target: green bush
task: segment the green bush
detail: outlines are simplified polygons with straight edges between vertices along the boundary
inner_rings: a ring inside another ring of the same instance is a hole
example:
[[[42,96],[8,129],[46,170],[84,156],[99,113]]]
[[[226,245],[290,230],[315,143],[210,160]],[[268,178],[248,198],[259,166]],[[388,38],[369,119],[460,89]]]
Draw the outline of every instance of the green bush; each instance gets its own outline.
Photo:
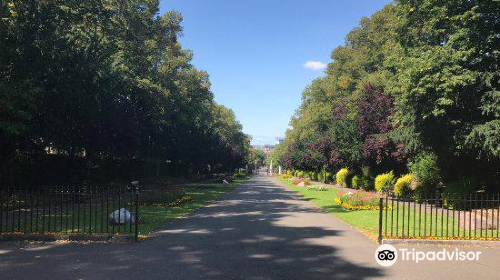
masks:
[[[355,173],[350,171],[349,171],[346,176],[345,178],[346,186],[350,188],[352,188],[352,179],[355,175]]]
[[[441,172],[437,160],[437,156],[431,153],[423,153],[415,158],[413,162],[409,164],[409,168],[415,179],[417,183],[415,189],[415,193],[419,195],[427,195],[435,193],[436,186],[441,180],[440,174]]]
[[[361,179],[358,175],[354,175],[352,178],[351,183],[351,187],[355,189],[359,189],[361,188],[360,183],[361,183]]]
[[[338,185],[347,187],[347,185],[346,178],[349,172],[349,170],[345,168],[343,168],[339,170],[336,175],[336,182]]]
[[[374,185],[373,178],[366,176],[362,176],[360,182],[360,188],[366,191],[369,191],[374,189]]]
[[[317,173],[315,172],[311,172],[311,178],[313,181],[317,181],[318,180]]]
[[[331,180],[331,175],[330,173],[325,171],[324,176],[324,181],[325,183],[329,183]]]
[[[412,179],[413,181],[413,176],[411,173],[404,175],[397,179],[395,184],[394,187],[394,193],[399,196],[401,196],[410,195],[412,191],[411,187]]]
[[[382,193],[392,188],[393,185],[395,180],[394,179],[394,175],[392,171],[388,172],[390,173],[386,173],[378,175],[375,179],[375,188],[378,193]]]
[[[477,182],[471,179],[462,179],[446,184],[443,190],[442,194],[443,202],[445,206],[451,209],[463,209],[465,205],[463,203],[460,199],[469,198],[473,194],[480,188]]]
[[[324,183],[325,179],[324,181],[324,172],[319,172],[317,177],[318,181]]]

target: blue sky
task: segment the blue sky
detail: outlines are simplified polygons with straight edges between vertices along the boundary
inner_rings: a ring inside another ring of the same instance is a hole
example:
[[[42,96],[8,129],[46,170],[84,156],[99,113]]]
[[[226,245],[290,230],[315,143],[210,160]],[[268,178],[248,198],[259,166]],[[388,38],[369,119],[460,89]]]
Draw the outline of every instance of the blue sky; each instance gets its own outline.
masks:
[[[252,144],[275,143],[274,137],[284,135],[291,117],[300,103],[303,89],[315,78],[323,75],[322,66],[331,61],[330,54],[334,48],[344,43],[345,35],[358,24],[362,16],[369,16],[392,1],[384,0],[365,0],[345,1],[323,0],[162,0],[160,14],[173,9],[183,14],[183,35],[181,42],[184,48],[191,49],[194,54],[193,62],[194,66],[209,73],[216,101],[234,110],[238,119],[243,125],[245,133],[250,134],[253,138]]]

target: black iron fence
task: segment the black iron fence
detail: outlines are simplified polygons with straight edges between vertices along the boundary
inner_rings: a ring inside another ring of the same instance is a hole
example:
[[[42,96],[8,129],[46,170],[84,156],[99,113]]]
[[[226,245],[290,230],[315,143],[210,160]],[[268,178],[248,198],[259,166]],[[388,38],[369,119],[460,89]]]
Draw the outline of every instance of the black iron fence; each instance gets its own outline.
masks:
[[[78,234],[82,235],[115,234],[132,235],[136,241],[138,237],[139,215],[138,201],[139,187],[137,186],[110,188],[85,187],[66,187],[24,188],[18,188],[6,187],[0,188],[0,234]]]
[[[462,198],[444,198],[437,195],[430,197],[413,198],[409,197],[394,197],[388,196],[380,198],[379,217],[379,243],[383,239],[453,239],[476,240],[500,240],[500,195],[477,194]]]

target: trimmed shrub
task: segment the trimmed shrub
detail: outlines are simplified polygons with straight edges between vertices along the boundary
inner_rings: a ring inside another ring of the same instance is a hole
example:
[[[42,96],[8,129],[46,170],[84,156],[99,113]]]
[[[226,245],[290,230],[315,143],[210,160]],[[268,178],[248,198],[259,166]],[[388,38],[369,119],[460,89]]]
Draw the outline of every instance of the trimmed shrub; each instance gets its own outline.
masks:
[[[352,178],[356,175],[354,174],[356,173],[349,171],[346,176],[345,180],[346,184],[347,187],[352,188]]]
[[[386,191],[391,189],[394,183],[394,175],[392,171],[388,172],[390,173],[386,173],[378,175],[375,179],[375,188],[378,193],[382,193]]]
[[[409,164],[409,168],[415,179],[417,183],[415,189],[415,193],[421,195],[427,195],[435,193],[436,185],[441,181],[440,172],[441,172],[437,161],[437,156],[431,153],[425,153],[416,157],[415,161]]]
[[[361,179],[358,175],[354,175],[352,178],[351,183],[351,187],[355,189],[359,189],[361,188],[360,183],[361,183]]]
[[[317,173],[315,172],[311,172],[311,179],[314,181],[318,181]]]
[[[328,183],[332,182],[332,176],[330,172],[325,172],[325,182]]]
[[[411,173],[404,175],[397,179],[395,184],[394,187],[394,191],[395,195],[402,196],[410,195],[412,191],[411,187],[412,179],[413,181],[413,176]]]
[[[325,179],[324,181],[324,172],[319,172],[317,177],[318,181],[324,183]]]
[[[343,168],[339,170],[336,175],[336,182],[338,185],[347,187],[346,178],[349,172],[348,169],[344,168]]]
[[[360,187],[362,190],[369,191],[374,189],[374,182],[373,178],[366,176],[362,176],[360,182]]]

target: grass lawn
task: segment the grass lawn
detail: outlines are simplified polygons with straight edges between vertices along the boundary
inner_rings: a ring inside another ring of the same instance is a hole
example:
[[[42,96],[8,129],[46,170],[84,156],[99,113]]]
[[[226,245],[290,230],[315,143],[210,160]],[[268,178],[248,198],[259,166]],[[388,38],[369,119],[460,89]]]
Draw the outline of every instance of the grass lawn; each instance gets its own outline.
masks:
[[[333,200],[339,191],[334,188],[329,188],[325,191],[317,191],[309,190],[304,187],[299,187],[292,184],[292,182],[286,180],[278,177],[276,178],[279,182],[287,186],[301,195],[325,211],[334,215],[349,224],[353,226],[370,237],[372,239],[376,240],[378,236],[378,222],[379,210],[369,210],[347,211]]]
[[[383,211],[383,236],[386,232],[386,220],[387,222],[387,236],[430,236],[430,238],[445,239],[448,235],[452,238],[459,238],[454,236],[459,236],[473,239],[498,238],[498,230],[475,230],[472,228],[470,232],[467,226],[464,228],[464,220],[463,211],[459,224],[458,219],[458,213],[453,216],[451,211],[443,211],[439,207],[437,217],[435,206],[431,217],[429,207],[425,216],[425,205],[420,208],[418,204],[406,205],[403,207],[402,202],[397,209],[397,203],[394,203],[393,210]],[[325,191],[319,191],[309,190],[305,187],[300,187],[293,185],[291,181],[276,177],[279,182],[287,186],[301,195],[328,213],[332,214],[366,234],[370,239],[377,240],[378,236],[379,210],[361,210],[347,211],[334,201],[335,197],[339,190],[333,188],[329,188]]]
[[[17,212],[4,213],[0,227],[0,233],[5,232],[10,232],[21,233],[25,232],[48,233],[71,233],[76,234],[80,233],[84,234],[93,233],[120,233],[127,234],[135,232],[134,225],[112,225],[107,222],[107,218],[112,211],[124,207],[127,209],[132,209],[132,215],[134,213],[132,196],[123,196],[120,205],[115,200],[107,204],[98,203],[89,205],[87,204],[80,205],[74,204],[65,205],[65,203],[58,204],[63,206],[56,209],[47,207],[38,215],[32,219],[27,211],[21,212],[14,222],[7,223],[7,215],[17,216]],[[139,206],[139,216],[143,219],[143,223],[139,224],[139,234],[143,236],[163,226],[167,223],[175,219],[186,215],[218,198],[220,196],[230,191],[250,178],[237,178],[231,184],[211,183],[196,183],[181,186],[184,196],[188,196],[192,199],[174,206],[152,205]],[[161,194],[157,194],[159,200],[162,200]]]
[[[237,178],[230,184],[196,184],[185,186],[185,194],[193,198],[189,201],[177,206],[141,206],[139,210],[141,216],[145,222],[139,226],[140,235],[145,235],[158,228],[175,219],[186,215],[201,207],[206,205],[220,196],[230,191],[240,184],[249,179],[247,178]]]

